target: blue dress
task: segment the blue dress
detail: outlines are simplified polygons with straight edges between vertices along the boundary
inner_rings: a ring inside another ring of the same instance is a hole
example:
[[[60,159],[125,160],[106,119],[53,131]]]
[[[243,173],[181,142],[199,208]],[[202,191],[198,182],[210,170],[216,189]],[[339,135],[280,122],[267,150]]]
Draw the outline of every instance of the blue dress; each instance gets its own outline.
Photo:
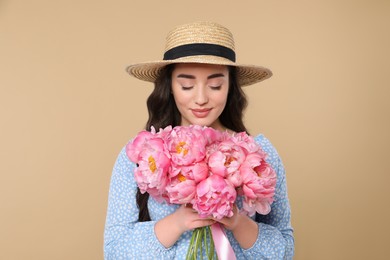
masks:
[[[138,210],[136,202],[137,185],[133,175],[135,165],[128,158],[124,147],[116,160],[111,179],[104,237],[104,259],[185,259],[192,232],[187,230],[171,248],[165,248],[159,241],[154,232],[154,226],[157,221],[174,212],[179,206],[158,203],[153,198],[149,198],[148,205],[151,221],[145,222],[138,222]],[[268,155],[267,161],[277,173],[277,182],[274,200],[271,206],[271,212],[267,215],[256,215],[259,231],[257,240],[251,248],[242,249],[230,231],[226,231],[227,236],[236,255],[236,259],[292,259],[294,252],[294,244],[293,231],[290,220],[290,208],[287,191],[285,171],[279,155],[269,140],[262,135],[254,137]]]

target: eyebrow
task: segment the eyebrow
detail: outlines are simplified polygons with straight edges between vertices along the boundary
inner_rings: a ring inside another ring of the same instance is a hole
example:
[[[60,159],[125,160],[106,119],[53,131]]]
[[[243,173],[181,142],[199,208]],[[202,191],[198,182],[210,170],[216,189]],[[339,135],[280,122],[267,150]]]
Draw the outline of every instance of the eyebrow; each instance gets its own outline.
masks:
[[[195,79],[195,76],[188,74],[180,74],[176,77],[179,78],[184,78],[191,79]],[[221,73],[215,73],[217,74],[212,74],[207,77],[207,79],[211,79],[219,77],[225,77],[225,75]]]
[[[220,77],[224,77],[225,75],[221,73],[215,73],[217,74],[213,74],[209,76],[208,75],[208,79],[210,79]]]

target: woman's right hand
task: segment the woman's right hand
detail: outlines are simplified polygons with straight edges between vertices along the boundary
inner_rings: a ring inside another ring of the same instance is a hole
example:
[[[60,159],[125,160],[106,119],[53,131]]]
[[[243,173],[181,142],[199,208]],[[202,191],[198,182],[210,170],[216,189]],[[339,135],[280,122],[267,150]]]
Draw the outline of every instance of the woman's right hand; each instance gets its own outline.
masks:
[[[193,209],[191,205],[181,205],[175,212],[160,220],[155,224],[155,233],[158,239],[162,245],[167,248],[173,246],[183,233],[189,230],[201,227],[212,225],[216,221],[214,220],[200,217],[198,213]]]
[[[201,227],[208,226],[214,224],[216,221],[210,218],[204,218],[200,217],[196,210],[194,210],[190,204],[185,204],[187,205],[181,205],[173,214],[176,219],[176,222],[179,228],[182,232],[183,233],[186,231]]]

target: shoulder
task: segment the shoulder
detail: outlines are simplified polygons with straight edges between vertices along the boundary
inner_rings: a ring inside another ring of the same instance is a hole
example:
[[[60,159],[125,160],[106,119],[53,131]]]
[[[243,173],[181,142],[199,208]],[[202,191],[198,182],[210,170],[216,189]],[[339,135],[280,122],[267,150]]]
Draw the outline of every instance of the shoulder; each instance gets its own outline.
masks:
[[[276,149],[269,139],[262,134],[257,134],[259,135],[254,136],[254,140],[261,146],[263,150],[269,154],[272,154],[277,153]]]
[[[117,158],[117,162],[126,163],[130,162],[130,161],[127,155],[126,150],[127,146],[131,141],[131,140],[128,142],[123,146],[122,147],[119,153]]]
[[[135,165],[134,163],[130,161],[129,157],[127,156],[126,149],[127,145],[131,142],[131,140],[125,144],[121,149],[116,159],[115,166],[114,164],[114,169],[116,173],[122,173],[127,172],[135,167]]]
[[[276,149],[269,139],[262,134],[257,134],[259,135],[254,136],[255,141],[260,145],[262,149],[267,155],[267,160],[273,167],[277,167],[280,161],[280,157]]]

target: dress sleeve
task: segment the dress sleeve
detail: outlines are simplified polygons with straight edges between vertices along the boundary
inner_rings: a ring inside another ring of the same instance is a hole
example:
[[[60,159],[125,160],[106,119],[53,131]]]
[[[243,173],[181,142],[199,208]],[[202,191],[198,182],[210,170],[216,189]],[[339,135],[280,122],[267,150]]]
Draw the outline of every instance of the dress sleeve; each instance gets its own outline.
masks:
[[[250,248],[242,251],[247,259],[292,259],[294,254],[294,243],[293,230],[291,224],[291,216],[289,200],[288,198],[285,171],[282,161],[273,145],[263,135],[259,135],[256,140],[262,147],[264,151],[268,154],[267,162],[275,169],[277,176],[277,182],[274,200],[271,206],[271,212],[267,215],[256,215],[256,220],[258,223],[259,235],[254,245]]]
[[[138,222],[138,209],[136,203],[137,184],[135,183],[133,172],[135,165],[129,160],[123,147],[117,159],[112,173],[108,201],[108,205],[104,236],[104,256],[106,260],[111,259],[173,259],[176,252],[175,245],[169,248],[165,248],[158,240],[154,232],[154,226],[157,221]]]

